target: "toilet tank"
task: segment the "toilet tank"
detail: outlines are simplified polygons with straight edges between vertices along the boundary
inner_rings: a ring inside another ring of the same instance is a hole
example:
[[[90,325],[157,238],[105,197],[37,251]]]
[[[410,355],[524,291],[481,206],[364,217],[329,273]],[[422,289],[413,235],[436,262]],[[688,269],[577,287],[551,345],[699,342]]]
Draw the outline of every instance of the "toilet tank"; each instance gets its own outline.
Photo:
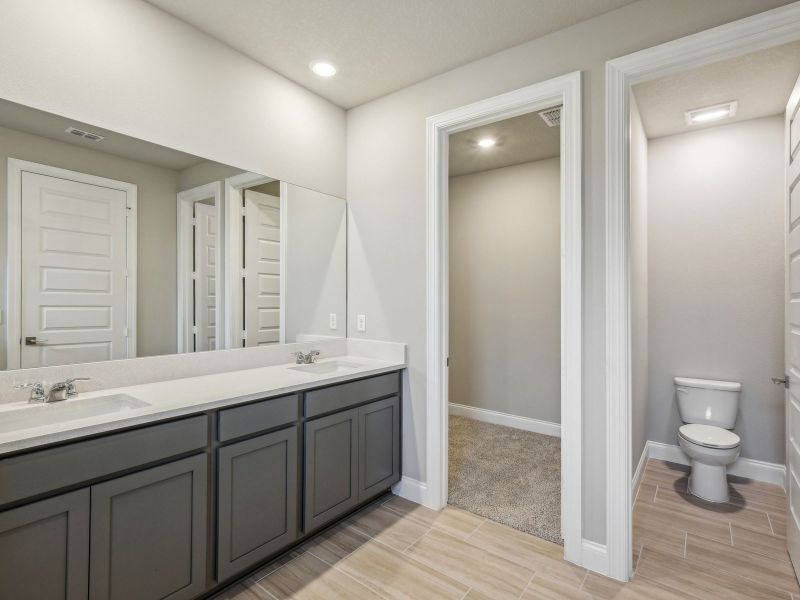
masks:
[[[741,384],[737,382],[730,382],[679,377],[675,377],[674,381],[681,420],[685,423],[696,423],[712,425],[728,429],[733,429],[737,418]]]

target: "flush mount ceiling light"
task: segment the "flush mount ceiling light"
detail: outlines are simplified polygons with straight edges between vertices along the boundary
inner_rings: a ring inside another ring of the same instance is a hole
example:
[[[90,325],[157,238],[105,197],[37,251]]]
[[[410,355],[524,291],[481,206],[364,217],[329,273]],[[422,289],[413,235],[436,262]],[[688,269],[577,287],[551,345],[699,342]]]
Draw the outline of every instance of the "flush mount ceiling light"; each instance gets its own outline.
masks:
[[[482,148],[488,148],[492,147],[496,144],[496,140],[492,138],[483,138],[478,141],[478,145]]]
[[[735,116],[738,105],[738,101],[730,101],[724,103],[715,105],[686,111],[685,116],[687,125],[699,125]]]
[[[337,70],[335,66],[330,63],[323,61],[315,61],[310,64],[310,69],[317,75],[321,77],[331,77],[336,74]]]

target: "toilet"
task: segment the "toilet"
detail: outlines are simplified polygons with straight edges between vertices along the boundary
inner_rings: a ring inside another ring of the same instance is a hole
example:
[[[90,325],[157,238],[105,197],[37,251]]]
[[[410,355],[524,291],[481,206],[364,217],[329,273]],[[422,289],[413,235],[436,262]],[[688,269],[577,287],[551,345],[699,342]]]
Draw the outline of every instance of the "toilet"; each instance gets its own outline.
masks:
[[[741,383],[679,377],[674,380],[680,417],[684,424],[679,428],[678,437],[679,445],[692,461],[688,492],[704,500],[721,503],[729,501],[727,479],[727,465],[733,463],[740,454],[741,437],[731,431],[737,418],[741,387]]]

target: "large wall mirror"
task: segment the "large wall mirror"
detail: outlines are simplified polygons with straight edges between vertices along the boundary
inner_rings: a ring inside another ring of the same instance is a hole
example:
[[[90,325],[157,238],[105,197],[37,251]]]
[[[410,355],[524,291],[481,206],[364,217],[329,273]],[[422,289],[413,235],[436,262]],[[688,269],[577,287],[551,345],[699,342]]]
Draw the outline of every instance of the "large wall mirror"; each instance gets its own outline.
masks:
[[[4,267],[0,291],[0,369],[18,369],[301,341],[346,335],[346,200],[278,180],[10,102],[0,100],[0,250]]]

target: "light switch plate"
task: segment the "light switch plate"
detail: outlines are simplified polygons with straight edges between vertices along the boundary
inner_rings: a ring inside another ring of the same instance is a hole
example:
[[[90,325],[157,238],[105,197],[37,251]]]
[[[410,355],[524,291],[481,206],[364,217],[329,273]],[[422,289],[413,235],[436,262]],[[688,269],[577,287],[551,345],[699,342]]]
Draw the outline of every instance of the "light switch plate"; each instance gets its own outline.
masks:
[[[357,331],[360,332],[366,332],[366,315],[364,314],[358,314],[357,317]]]
[[[337,329],[337,314],[335,313],[330,313],[329,316],[329,327],[332,331]]]

